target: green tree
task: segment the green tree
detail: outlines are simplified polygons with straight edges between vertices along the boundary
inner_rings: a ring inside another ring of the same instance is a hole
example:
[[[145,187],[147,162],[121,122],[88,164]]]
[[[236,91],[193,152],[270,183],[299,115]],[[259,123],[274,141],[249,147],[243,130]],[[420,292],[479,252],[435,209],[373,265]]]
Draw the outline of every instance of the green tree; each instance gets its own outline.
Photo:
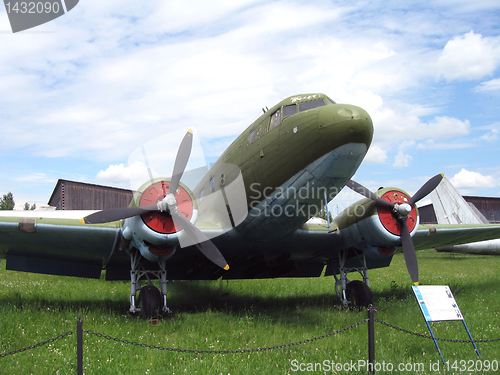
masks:
[[[319,211],[317,212],[315,216],[323,219],[327,220],[326,212],[326,208],[324,205],[323,208]],[[330,222],[334,221],[333,220],[332,214],[330,210],[329,209],[329,214]]]
[[[0,200],[0,210],[13,210],[15,205],[15,200],[14,202],[13,196],[11,192],[8,193],[3,195],[3,196]]]
[[[23,209],[26,210],[35,210],[36,208],[36,203],[35,203],[30,206],[31,205],[27,202],[25,202]]]

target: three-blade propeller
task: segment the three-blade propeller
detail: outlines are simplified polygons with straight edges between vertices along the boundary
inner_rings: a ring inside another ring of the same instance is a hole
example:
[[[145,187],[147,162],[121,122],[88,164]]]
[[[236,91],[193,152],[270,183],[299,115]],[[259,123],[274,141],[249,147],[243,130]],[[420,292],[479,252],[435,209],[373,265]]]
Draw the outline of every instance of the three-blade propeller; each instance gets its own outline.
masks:
[[[216,246],[193,224],[178,212],[177,203],[175,194],[189,159],[192,147],[193,134],[190,129],[186,134],[181,143],[175,161],[170,186],[168,192],[164,191],[164,199],[153,205],[137,207],[129,207],[112,209],[99,211],[85,217],[80,220],[81,223],[90,224],[96,224],[110,222],[120,220],[150,212],[169,212],[176,227],[184,229],[186,233],[193,241],[204,256],[221,268],[228,270],[229,266],[227,262]]]
[[[415,249],[407,223],[407,218],[411,211],[414,204],[432,192],[439,184],[443,178],[443,174],[438,174],[426,182],[410,199],[407,203],[398,204],[386,201],[355,181],[350,180],[346,185],[353,190],[381,205],[391,208],[393,215],[401,225],[401,241],[406,265],[412,281],[417,285],[419,280],[418,273],[418,266]]]

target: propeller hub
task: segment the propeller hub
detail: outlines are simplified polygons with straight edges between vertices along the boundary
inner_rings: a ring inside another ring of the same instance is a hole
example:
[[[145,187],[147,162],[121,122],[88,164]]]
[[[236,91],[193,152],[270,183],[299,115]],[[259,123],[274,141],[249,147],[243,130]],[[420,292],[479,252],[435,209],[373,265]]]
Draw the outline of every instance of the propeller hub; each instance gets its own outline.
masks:
[[[391,204],[391,207],[380,205],[378,207],[378,214],[381,222],[387,231],[395,235],[400,236],[401,234],[401,221],[405,221],[409,228],[410,232],[412,232],[417,224],[418,218],[416,208],[408,203],[410,198],[403,191],[394,189],[386,192],[381,196],[381,198]]]
[[[172,234],[181,230],[180,226],[175,226],[170,214],[178,209],[187,220],[191,220],[194,213],[194,197],[187,187],[179,183],[175,193],[169,193],[171,181],[158,179],[154,181],[144,188],[144,190],[138,203],[140,207],[151,205],[153,201],[156,205],[156,209],[145,213],[141,216],[145,225],[155,232],[165,234]]]
[[[168,193],[165,197],[163,201],[164,202],[165,202],[167,206],[175,206],[176,204],[176,199],[173,193]]]
[[[400,204],[395,204],[394,209],[397,213],[403,217],[407,217],[411,212],[412,211],[412,207],[407,203],[404,203]]]

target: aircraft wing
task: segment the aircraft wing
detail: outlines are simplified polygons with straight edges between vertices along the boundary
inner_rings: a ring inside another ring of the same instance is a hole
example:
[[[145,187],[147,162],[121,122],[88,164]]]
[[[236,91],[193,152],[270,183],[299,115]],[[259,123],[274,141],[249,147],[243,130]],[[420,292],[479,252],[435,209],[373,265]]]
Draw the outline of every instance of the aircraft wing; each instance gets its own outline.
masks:
[[[415,249],[420,250],[437,248],[488,240],[500,238],[500,225],[490,224],[439,224],[435,225],[428,224],[424,225],[420,225],[413,238]]]
[[[500,225],[490,224],[440,224],[436,225],[426,224],[421,224],[413,237],[413,240],[416,250],[425,250],[439,247],[463,244],[480,241],[500,238]],[[306,223],[299,229],[294,234],[291,238],[293,241],[308,242],[311,248],[316,248],[322,252],[332,255],[340,251],[347,250],[343,244],[342,238],[349,228],[345,228],[341,229],[333,224],[329,232],[326,224]]]
[[[421,224],[413,237],[413,240],[416,250],[424,250],[442,247],[500,238],[500,225],[488,224],[441,224],[437,225]],[[337,253],[347,249],[342,238],[350,228],[338,228],[334,223],[329,234],[326,224],[321,224],[307,223],[295,232],[292,238],[295,241],[302,242],[307,241],[310,247],[320,250],[321,254],[333,256]]]
[[[79,218],[95,211],[2,211],[0,215],[0,256],[7,258],[7,269],[48,274],[95,278],[99,278],[103,267],[109,260],[118,244],[121,223],[117,222],[98,225],[86,226],[79,223]]]

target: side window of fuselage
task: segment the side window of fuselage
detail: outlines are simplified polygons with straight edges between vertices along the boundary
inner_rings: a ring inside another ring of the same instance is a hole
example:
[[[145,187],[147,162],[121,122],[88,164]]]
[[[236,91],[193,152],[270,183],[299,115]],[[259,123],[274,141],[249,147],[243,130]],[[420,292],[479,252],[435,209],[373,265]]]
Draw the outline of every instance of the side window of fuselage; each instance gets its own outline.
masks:
[[[252,130],[248,138],[248,142],[251,143],[255,140],[256,130],[254,130],[256,129]]]
[[[280,124],[281,120],[281,109],[279,109],[270,117],[269,130],[268,128],[269,132],[271,130]]]

